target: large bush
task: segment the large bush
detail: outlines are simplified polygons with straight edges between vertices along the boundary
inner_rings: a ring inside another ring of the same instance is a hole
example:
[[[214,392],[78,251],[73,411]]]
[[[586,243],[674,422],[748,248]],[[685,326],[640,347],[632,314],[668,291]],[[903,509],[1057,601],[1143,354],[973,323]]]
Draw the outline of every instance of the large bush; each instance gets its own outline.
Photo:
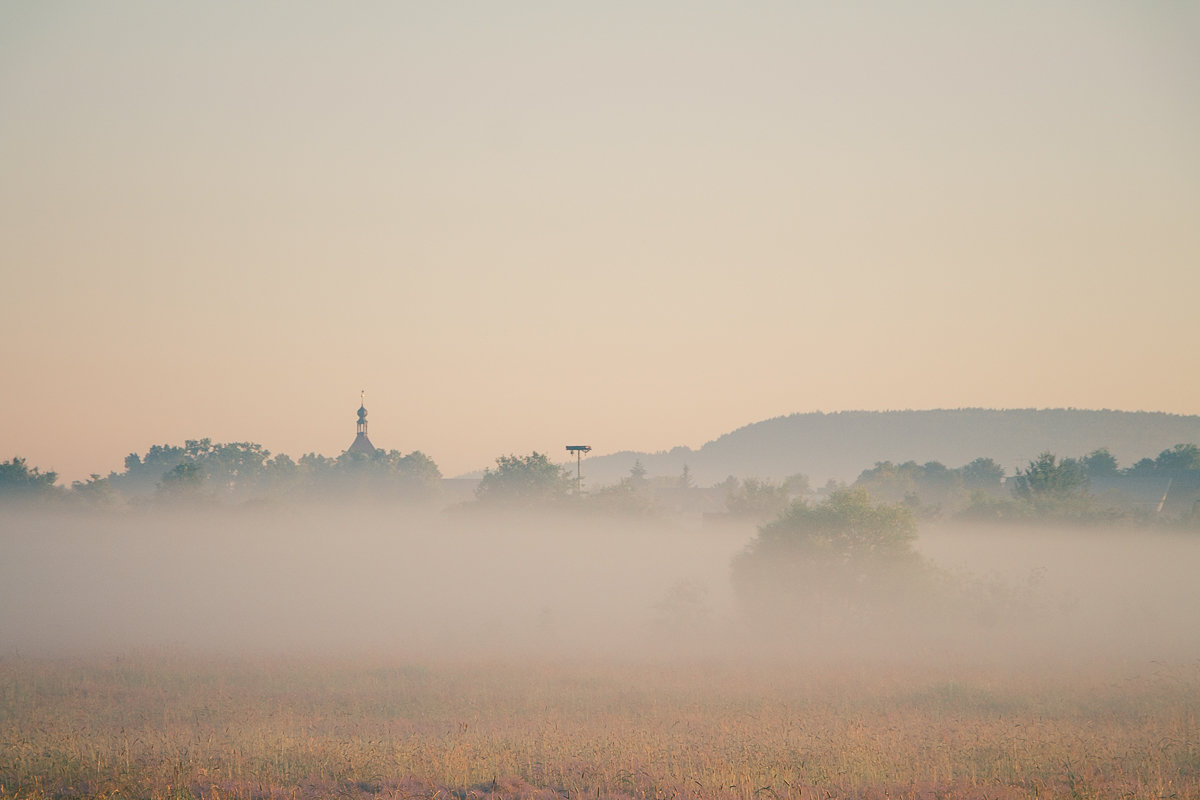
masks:
[[[919,594],[929,573],[913,545],[918,531],[911,510],[899,505],[874,504],[866,491],[860,488],[835,490],[824,503],[813,505],[798,500],[775,520],[760,527],[757,538],[733,562],[733,585],[748,612],[759,615],[769,612],[824,622],[844,621],[857,617],[871,617],[897,608],[898,600]]]

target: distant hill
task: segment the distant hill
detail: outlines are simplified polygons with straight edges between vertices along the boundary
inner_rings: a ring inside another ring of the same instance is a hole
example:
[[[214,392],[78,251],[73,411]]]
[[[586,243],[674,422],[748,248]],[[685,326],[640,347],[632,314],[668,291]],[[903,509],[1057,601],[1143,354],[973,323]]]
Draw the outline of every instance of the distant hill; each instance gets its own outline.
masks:
[[[716,484],[729,475],[779,479],[797,473],[807,474],[815,487],[832,478],[849,482],[879,461],[938,461],[955,468],[982,456],[995,459],[1010,475],[1046,449],[1062,457],[1078,457],[1107,446],[1123,468],[1179,443],[1200,443],[1200,416],[1105,410],[1052,409],[991,410],[970,408],[949,410],[816,412],[790,415],[750,424],[709,442],[696,450],[684,446],[657,453],[622,452],[585,459],[583,471],[586,482],[593,487],[618,481],[639,459],[651,475],[678,475],[686,463],[697,486]]]

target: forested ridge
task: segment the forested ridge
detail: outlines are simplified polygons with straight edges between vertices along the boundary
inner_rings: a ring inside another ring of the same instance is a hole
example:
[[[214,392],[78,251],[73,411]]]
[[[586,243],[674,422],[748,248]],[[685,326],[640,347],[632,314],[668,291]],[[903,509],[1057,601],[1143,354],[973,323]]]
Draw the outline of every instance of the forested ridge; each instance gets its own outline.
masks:
[[[1077,457],[1104,448],[1122,463],[1130,463],[1183,442],[1200,442],[1200,416],[1138,411],[1063,409],[962,409],[819,412],[793,414],[760,421],[726,433],[696,449],[681,447],[656,453],[624,452],[587,459],[587,468],[594,481],[607,482],[627,473],[637,460],[652,474],[677,474],[686,463],[698,484],[714,483],[729,475],[782,478],[802,472],[818,484],[829,478],[850,482],[864,469],[878,462],[936,461],[949,465],[964,465],[980,457],[990,457],[1011,473],[1046,451]]]

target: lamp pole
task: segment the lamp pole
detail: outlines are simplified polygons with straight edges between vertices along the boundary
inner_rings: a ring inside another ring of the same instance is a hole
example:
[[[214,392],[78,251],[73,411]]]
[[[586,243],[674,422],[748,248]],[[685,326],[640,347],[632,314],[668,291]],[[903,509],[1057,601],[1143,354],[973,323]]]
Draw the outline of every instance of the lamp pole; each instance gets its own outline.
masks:
[[[581,494],[581,457],[584,452],[589,452],[592,448],[588,445],[568,445],[565,449],[569,452],[575,452],[577,459],[577,469],[576,492],[577,496]]]

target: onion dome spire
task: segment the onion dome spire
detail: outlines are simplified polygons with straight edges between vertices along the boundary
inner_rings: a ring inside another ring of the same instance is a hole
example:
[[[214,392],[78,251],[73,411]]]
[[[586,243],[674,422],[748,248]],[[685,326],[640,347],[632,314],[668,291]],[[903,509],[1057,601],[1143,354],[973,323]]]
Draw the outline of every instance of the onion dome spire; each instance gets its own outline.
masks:
[[[360,407],[357,412],[356,438],[352,444],[347,450],[348,453],[354,453],[373,454],[377,450],[370,441],[367,435],[367,411],[365,407],[365,388],[360,394]]]

